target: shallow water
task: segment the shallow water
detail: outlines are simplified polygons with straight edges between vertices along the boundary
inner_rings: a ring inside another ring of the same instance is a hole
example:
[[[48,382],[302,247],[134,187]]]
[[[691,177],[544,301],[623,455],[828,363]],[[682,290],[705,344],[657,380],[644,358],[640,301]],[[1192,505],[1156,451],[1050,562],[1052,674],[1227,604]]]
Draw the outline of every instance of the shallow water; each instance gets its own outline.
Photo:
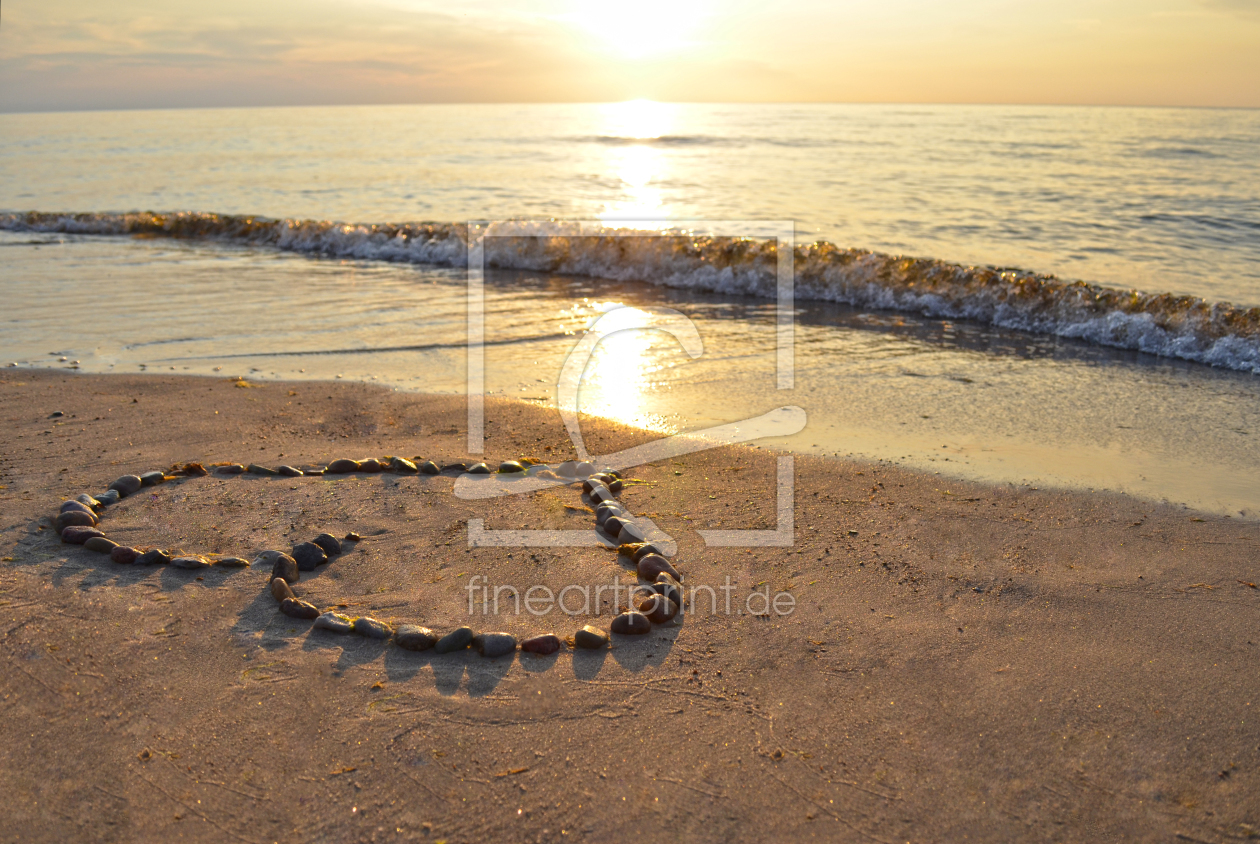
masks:
[[[776,389],[774,305],[764,300],[581,277],[499,270],[488,273],[486,292],[486,387],[494,394],[554,404],[557,374],[566,355],[590,321],[617,306],[674,308],[695,321],[705,353],[690,361],[674,339],[658,332],[616,333],[603,340],[582,384],[582,410],[668,433],[746,419],[787,403],[804,407],[810,421],[802,434],[764,444],[820,454],[858,454],[942,473],[943,495],[950,477],[1120,490],[1218,512],[1254,514],[1260,506],[1260,383],[1254,375],[1102,348],[1081,342],[958,322],[812,302],[797,310],[795,388]],[[352,378],[410,390],[461,392],[465,387],[466,277],[462,270],[366,261],[320,259],[266,249],[172,240],[33,235],[0,231],[8,300],[0,356],[32,366],[77,366],[83,371],[160,371],[252,378]]]

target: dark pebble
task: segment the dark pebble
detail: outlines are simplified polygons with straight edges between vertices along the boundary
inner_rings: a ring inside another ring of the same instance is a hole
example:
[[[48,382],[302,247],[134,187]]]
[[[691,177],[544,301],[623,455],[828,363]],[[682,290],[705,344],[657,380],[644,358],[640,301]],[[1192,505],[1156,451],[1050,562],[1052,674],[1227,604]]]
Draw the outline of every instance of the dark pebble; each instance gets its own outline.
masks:
[[[595,472],[595,466],[589,462],[583,461],[576,464],[575,469],[575,473],[577,477],[585,479]]]
[[[282,613],[292,618],[308,620],[313,620],[319,617],[321,613],[314,605],[296,598],[287,598],[280,603],[279,609]]]
[[[679,607],[672,599],[660,594],[655,594],[648,596],[644,596],[637,603],[637,609],[642,613],[654,624],[664,624],[672,620],[678,613]]]
[[[517,473],[521,473],[525,471],[525,466],[517,461],[502,461],[498,468],[498,472],[506,474]]]
[[[211,564],[204,558],[197,555],[185,555],[173,558],[169,563],[173,567],[183,569],[198,569],[207,567]]]
[[[287,582],[281,578],[276,578],[271,581],[269,587],[271,593],[274,599],[278,602],[285,601],[283,600],[297,597]]]
[[[634,563],[638,563],[643,557],[649,554],[656,554],[664,557],[664,551],[652,543],[644,543],[635,551],[632,558]]]
[[[86,513],[95,517],[94,511],[86,504],[77,500],[67,500],[62,503],[60,507],[60,512],[64,514],[69,511],[77,511]]]
[[[587,625],[575,632],[574,639],[574,646],[577,648],[588,649],[599,649],[605,647],[609,641],[609,637],[607,633],[591,625]]]
[[[298,564],[294,558],[286,554],[280,553],[276,558],[271,575],[271,579],[281,578],[291,584],[299,582],[300,578],[300,570]]]
[[[93,527],[87,526],[72,526],[64,528],[61,533],[61,539],[63,543],[82,545],[90,538],[104,536],[102,532]]]
[[[666,573],[680,583],[684,580],[677,569],[665,558],[658,554],[647,554],[640,559],[637,564],[637,570],[639,577],[650,582],[655,582],[661,573]]]
[[[290,555],[296,562],[300,571],[314,571],[319,565],[327,562],[327,556],[321,547],[311,542],[306,542],[295,545]]]
[[[576,461],[564,461],[558,466],[554,470],[557,475],[567,478],[575,478],[577,474],[577,465]]]
[[[116,490],[111,489],[93,499],[97,502],[97,506],[108,506],[117,503],[123,496]]]
[[[501,632],[481,633],[473,637],[472,647],[483,656],[489,658],[496,658],[515,652],[517,644],[516,637],[512,634]]]
[[[385,464],[375,458],[369,458],[359,462],[359,471],[364,472],[369,472],[373,473],[382,471],[386,468]]]
[[[601,484],[596,486],[588,493],[588,497],[593,501],[602,503],[615,501],[616,497],[612,491],[607,487]]]
[[[88,494],[84,493],[77,496],[74,500],[90,508],[90,509],[95,510],[103,506],[101,501]]]
[[[311,541],[325,552],[324,553],[330,557],[341,553],[342,549],[340,540],[328,533],[322,533]]]
[[[277,471],[260,465],[251,463],[245,470],[249,473],[264,476],[274,476],[279,474]]]
[[[492,473],[488,465],[484,463],[477,463],[468,467],[467,472],[468,474],[479,475],[487,475]]]
[[[616,538],[624,527],[629,521],[621,515],[615,515],[607,518],[601,526],[609,536]]]
[[[637,525],[633,523],[627,522],[621,529],[617,536],[619,544],[629,544],[642,543],[646,541],[646,533]]]
[[[648,617],[639,612],[627,611],[615,616],[610,625],[611,632],[622,635],[641,635],[650,632],[651,623]]]
[[[436,475],[440,473],[441,469],[437,464],[432,461],[426,461],[418,466],[420,472],[429,475]]]
[[[171,561],[171,557],[167,552],[161,549],[153,549],[143,553],[136,559],[136,563],[140,565],[168,565]]]
[[[303,471],[294,467],[287,465],[284,465],[277,467],[276,471],[279,475],[289,477],[297,477],[305,475]]]
[[[150,486],[162,483],[167,479],[163,471],[150,471],[139,476],[143,486]]]
[[[411,651],[424,651],[433,648],[438,640],[437,635],[428,628],[411,624],[403,624],[398,627],[394,635],[394,641],[397,646]]]
[[[74,510],[59,513],[55,520],[55,526],[59,531],[69,527],[79,526],[94,527],[98,524],[98,520],[94,513]]]
[[[142,484],[140,478],[135,475],[125,475],[120,477],[109,485],[109,489],[117,492],[122,497],[133,494],[141,488]]]
[[[607,485],[601,480],[593,478],[588,478],[583,483],[583,492],[590,494],[596,487],[607,488]]]
[[[234,463],[214,467],[214,471],[228,475],[238,475],[242,474],[246,471],[246,467],[240,464]]]
[[[332,611],[319,615],[315,620],[313,627],[315,628],[328,630],[335,633],[344,634],[352,632],[354,628],[354,621],[348,617]]]
[[[87,539],[83,544],[85,549],[98,553],[111,553],[115,548],[119,547],[118,544],[103,536],[97,536]]]
[[[450,653],[468,648],[474,636],[472,629],[468,627],[461,627],[440,638],[434,645],[434,651],[439,654]]]
[[[544,634],[524,640],[519,644],[522,652],[540,655],[548,655],[556,653],[562,646],[562,642],[559,637],[553,634]]]
[[[342,458],[332,461],[325,470],[326,473],[333,474],[344,474],[358,471],[360,464],[356,461]]]
[[[388,624],[369,617],[359,617],[354,620],[353,627],[354,632],[367,638],[380,639],[389,639],[393,634],[393,630]]]
[[[666,572],[662,572],[656,579],[650,588],[655,592],[668,598],[681,607],[683,603],[682,590],[681,584],[674,578]]]
[[[60,418],[65,415],[63,411],[55,411],[50,414],[48,418]]]
[[[361,536],[357,532],[351,531],[344,536],[345,541],[352,541],[356,542],[361,540]]]
[[[614,479],[620,479],[622,476],[622,472],[610,469],[604,469],[602,473],[610,476]]]
[[[417,473],[418,469],[416,465],[411,461],[401,457],[391,457],[388,467],[392,471],[407,474],[412,474]]]
[[[609,491],[615,495],[621,492],[624,487],[623,481],[619,480],[613,480],[608,486]]]
[[[120,564],[134,564],[140,555],[138,550],[132,547],[120,545],[112,549],[110,553],[110,557],[113,562]]]
[[[245,568],[249,566],[249,562],[242,558],[234,556],[229,556],[225,557],[219,557],[214,560],[213,565],[228,568]]]

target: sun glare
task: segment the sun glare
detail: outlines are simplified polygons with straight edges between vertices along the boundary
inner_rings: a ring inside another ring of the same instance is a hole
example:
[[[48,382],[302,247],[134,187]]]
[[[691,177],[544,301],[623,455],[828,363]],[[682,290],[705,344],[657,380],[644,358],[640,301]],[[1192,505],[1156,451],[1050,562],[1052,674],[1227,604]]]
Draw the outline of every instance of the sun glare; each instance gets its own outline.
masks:
[[[711,0],[643,0],[627,4],[582,0],[574,0],[571,18],[577,25],[589,32],[623,58],[642,59],[664,54],[680,52],[697,43],[700,26],[711,13]]]

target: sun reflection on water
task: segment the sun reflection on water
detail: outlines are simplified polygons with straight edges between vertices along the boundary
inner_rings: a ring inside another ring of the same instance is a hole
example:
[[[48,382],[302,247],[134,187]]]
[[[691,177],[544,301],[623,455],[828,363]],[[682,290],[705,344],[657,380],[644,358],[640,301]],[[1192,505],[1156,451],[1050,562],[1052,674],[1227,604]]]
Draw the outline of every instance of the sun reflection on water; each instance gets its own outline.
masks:
[[[600,135],[622,142],[610,145],[603,170],[619,179],[616,196],[606,201],[604,210],[598,215],[602,221],[619,223],[637,228],[659,228],[669,215],[660,184],[665,174],[667,162],[662,150],[649,142],[668,135],[673,125],[674,110],[668,106],[648,100],[627,101],[601,107],[602,125]]]

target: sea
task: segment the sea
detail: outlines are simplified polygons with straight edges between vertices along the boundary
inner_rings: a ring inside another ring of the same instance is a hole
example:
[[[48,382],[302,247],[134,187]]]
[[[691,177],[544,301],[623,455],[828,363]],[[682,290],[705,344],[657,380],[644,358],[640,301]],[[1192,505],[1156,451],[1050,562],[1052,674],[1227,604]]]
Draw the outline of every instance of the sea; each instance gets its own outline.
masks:
[[[572,351],[598,339],[578,382],[578,409],[667,435],[733,424],[786,405],[802,408],[803,430],[758,441],[757,447],[893,463],[939,475],[944,495],[952,480],[1111,491],[1247,520],[1260,514],[1260,110],[1089,107],[673,104],[638,101],[612,104],[421,105],[0,114],[0,365],[93,372],[178,373],[251,380],[350,378],[410,392],[484,392],[556,408],[561,371]],[[691,334],[658,330],[661,319],[685,322]]]

